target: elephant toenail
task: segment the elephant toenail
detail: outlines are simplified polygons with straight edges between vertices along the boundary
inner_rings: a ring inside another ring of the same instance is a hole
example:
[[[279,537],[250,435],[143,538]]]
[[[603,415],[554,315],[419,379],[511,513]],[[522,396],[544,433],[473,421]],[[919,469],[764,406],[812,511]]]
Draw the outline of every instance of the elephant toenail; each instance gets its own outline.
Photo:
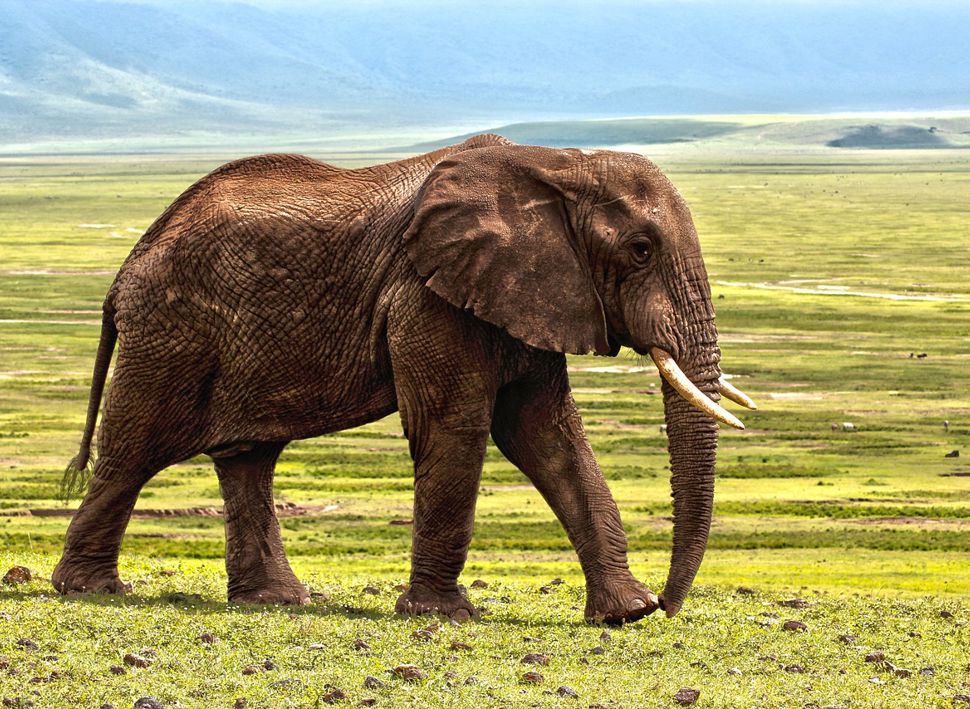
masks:
[[[635,598],[631,603],[631,610],[639,610],[645,608],[647,604],[643,600],[639,598]]]
[[[471,617],[470,613],[465,609],[457,609],[452,615],[453,620],[459,623],[463,623],[468,621]]]
[[[651,606],[655,608],[660,605],[659,600],[656,594],[651,592],[646,594],[647,601]]]

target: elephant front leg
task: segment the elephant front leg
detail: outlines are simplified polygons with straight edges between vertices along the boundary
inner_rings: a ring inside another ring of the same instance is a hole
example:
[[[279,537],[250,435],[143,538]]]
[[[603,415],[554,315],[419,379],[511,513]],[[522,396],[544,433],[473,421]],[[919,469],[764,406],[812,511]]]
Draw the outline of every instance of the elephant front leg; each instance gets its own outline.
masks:
[[[459,621],[477,617],[479,613],[459,591],[457,580],[464,566],[472,534],[475,507],[488,433],[486,427],[443,431],[440,425],[434,425],[424,432],[420,442],[416,442],[412,434],[412,448],[415,452],[415,490],[412,565],[409,587],[397,601],[395,612],[412,615],[439,613]]]
[[[309,593],[293,573],[286,558],[275,509],[272,490],[275,463],[285,444],[257,444],[252,450],[227,458],[215,458],[215,464],[224,501],[226,540],[226,563],[229,580],[228,585],[229,601],[235,603],[281,603],[304,604],[309,602]]]
[[[492,426],[493,439],[508,459],[527,475],[555,512],[578,554],[587,582],[586,620],[590,622],[617,624],[634,621],[651,613],[659,607],[657,595],[634,578],[628,566],[626,538],[617,507],[594,457],[570,392],[565,367],[565,357],[550,354],[551,360],[533,380],[514,383],[499,391]]]

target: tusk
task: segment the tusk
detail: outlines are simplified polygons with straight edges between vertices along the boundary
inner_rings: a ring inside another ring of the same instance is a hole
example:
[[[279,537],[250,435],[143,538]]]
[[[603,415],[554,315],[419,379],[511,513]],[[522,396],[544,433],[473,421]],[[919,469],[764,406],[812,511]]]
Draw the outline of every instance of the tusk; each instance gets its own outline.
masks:
[[[717,420],[740,430],[744,429],[743,423],[736,417],[704,394],[683,372],[669,353],[659,348],[654,347],[650,349],[650,354],[664,379],[686,400],[696,408],[711,416]]]
[[[722,374],[719,380],[720,393],[725,397],[740,405],[752,410],[757,410],[757,404],[746,394],[728,382]]]

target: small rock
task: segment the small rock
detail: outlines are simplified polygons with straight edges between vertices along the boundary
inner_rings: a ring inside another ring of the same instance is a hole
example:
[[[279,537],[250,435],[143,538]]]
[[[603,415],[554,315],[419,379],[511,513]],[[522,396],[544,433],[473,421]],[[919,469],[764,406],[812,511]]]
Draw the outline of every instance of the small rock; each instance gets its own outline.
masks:
[[[275,663],[271,658],[267,658],[262,664],[263,670],[270,671],[275,670],[279,667]]]
[[[426,629],[419,629],[412,632],[411,634],[411,638],[423,641],[431,641],[434,637],[433,633],[432,633]]]
[[[708,669],[708,664],[701,660],[697,660],[690,663],[690,667],[704,669]]]
[[[947,610],[940,610],[939,613],[939,617],[945,619],[950,619],[954,617],[952,612],[951,612]]]
[[[248,702],[246,698],[241,697],[236,699],[233,705],[233,709],[244,709],[248,706]]]
[[[366,676],[363,682],[363,686],[368,689],[379,689],[384,687],[385,683],[379,679],[375,677],[371,676]]]
[[[922,637],[920,633],[916,631],[909,631],[907,634],[908,637],[913,638],[918,638]]]
[[[594,647],[590,650],[590,654],[597,655],[601,655],[605,654],[605,648],[600,645]]]
[[[878,677],[870,677],[868,681],[873,684],[880,685],[878,684],[883,684],[883,681]]]
[[[681,688],[675,695],[673,698],[675,702],[683,706],[689,706],[696,703],[700,695],[700,691],[693,688]]]
[[[488,588],[489,584],[485,581],[481,579],[474,579],[470,585],[471,588],[476,589],[484,589]]]
[[[471,651],[472,647],[470,644],[460,641],[455,640],[450,643],[449,648],[454,651]]]
[[[884,652],[877,651],[866,654],[865,658],[865,662],[870,663],[880,663],[884,662],[886,658]]]
[[[124,656],[123,660],[124,664],[130,667],[145,668],[149,667],[152,663],[152,660],[139,654],[129,653]]]
[[[912,671],[908,669],[899,667],[895,667],[892,671],[895,676],[902,678],[907,678],[912,675]]]
[[[933,676],[936,674],[935,667],[931,666],[927,666],[920,669],[920,674],[926,676]]]
[[[855,644],[857,640],[857,636],[850,634],[843,634],[838,637],[838,641],[846,645]]]
[[[15,645],[19,647],[23,648],[27,650],[35,650],[39,649],[38,644],[31,639],[27,638],[21,638],[16,641]]]
[[[362,590],[362,594],[373,595],[375,596],[380,595],[380,590],[373,586],[365,586]]]
[[[31,700],[18,697],[16,698],[4,698],[2,702],[4,707],[14,707],[16,708],[33,707],[35,703]]]
[[[241,674],[246,675],[252,675],[257,673],[261,670],[258,666],[254,665],[248,665],[241,670]]]
[[[952,450],[944,455],[945,458],[959,458],[960,456],[960,451],[956,449]]]
[[[561,585],[565,583],[562,579],[557,577],[550,581],[549,584],[551,586],[557,585]]]
[[[415,682],[425,678],[427,676],[425,672],[417,666],[412,664],[402,664],[395,667],[392,671],[394,675],[409,682]]]
[[[215,635],[210,632],[204,632],[198,636],[197,640],[201,643],[206,645],[210,645],[216,642],[218,639]]]
[[[173,577],[177,575],[178,571],[174,569],[162,569],[157,573],[164,577]]]
[[[786,600],[777,602],[778,606],[797,609],[803,609],[811,607],[811,603],[803,599],[796,598],[794,599]]]
[[[338,688],[335,688],[320,697],[321,701],[327,704],[334,704],[347,698],[344,692]]]
[[[599,638],[602,643],[607,643],[611,642],[612,638],[610,631],[605,630],[600,634]]]
[[[376,698],[365,698],[359,701],[359,705],[365,707],[369,707],[376,706],[377,702]]]
[[[32,581],[32,574],[29,568],[22,566],[13,566],[7,571],[2,580],[4,584],[11,585],[18,585]]]
[[[164,709],[164,705],[158,699],[151,697],[142,697],[134,702],[133,709]]]
[[[361,638],[356,638],[353,642],[351,646],[353,650],[362,651],[370,651],[371,647],[367,641]]]
[[[544,681],[544,676],[538,672],[530,671],[523,674],[521,678],[521,682],[528,684],[542,684]]]
[[[677,649],[687,649],[687,647],[685,643],[679,641],[672,643],[672,648]]]
[[[114,665],[109,668],[110,673],[114,675],[123,675],[126,671],[124,667],[119,665]]]
[[[800,621],[794,620],[788,620],[782,625],[783,630],[791,632],[806,632],[808,628],[805,624]]]
[[[523,636],[523,641],[532,643],[541,641],[541,639],[533,636]]]
[[[737,588],[736,593],[739,595],[754,595],[758,592],[754,589],[749,587],[741,586]]]
[[[799,674],[805,672],[804,668],[800,665],[796,663],[792,663],[784,666],[783,668],[785,672]]]
[[[116,709],[115,705],[114,705],[110,703],[105,703],[101,705],[99,709]]]
[[[556,693],[561,697],[578,699],[579,697],[578,693],[575,690],[568,686],[563,685],[557,688]]]
[[[522,657],[521,662],[523,664],[533,664],[537,665],[548,666],[550,661],[549,655],[541,653],[529,653]]]
[[[549,586],[541,586],[539,589],[539,593],[545,595],[549,594],[552,592],[552,588]]]
[[[463,682],[467,686],[472,686],[480,684],[480,679],[475,676],[471,675]]]
[[[402,583],[397,584],[393,587],[395,591],[402,592],[406,592],[409,588],[409,583]]]
[[[736,676],[741,676],[742,672],[739,668],[735,667],[732,667],[727,670],[727,674],[729,675]]]
[[[449,670],[444,673],[443,676],[446,679],[454,679],[457,677],[457,673],[453,670]]]

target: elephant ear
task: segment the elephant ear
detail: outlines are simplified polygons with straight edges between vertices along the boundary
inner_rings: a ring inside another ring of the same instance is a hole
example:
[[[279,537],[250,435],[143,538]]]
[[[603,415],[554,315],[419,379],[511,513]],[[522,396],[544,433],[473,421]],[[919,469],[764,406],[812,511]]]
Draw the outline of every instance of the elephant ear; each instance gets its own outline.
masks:
[[[538,348],[567,353],[611,353],[603,307],[592,280],[585,250],[571,227],[564,200],[568,192],[560,176],[574,174],[578,153],[525,146],[494,146],[463,151],[438,163],[417,193],[414,217],[403,238],[411,261],[433,291],[454,306],[472,310],[477,317],[502,328],[521,341]]]

